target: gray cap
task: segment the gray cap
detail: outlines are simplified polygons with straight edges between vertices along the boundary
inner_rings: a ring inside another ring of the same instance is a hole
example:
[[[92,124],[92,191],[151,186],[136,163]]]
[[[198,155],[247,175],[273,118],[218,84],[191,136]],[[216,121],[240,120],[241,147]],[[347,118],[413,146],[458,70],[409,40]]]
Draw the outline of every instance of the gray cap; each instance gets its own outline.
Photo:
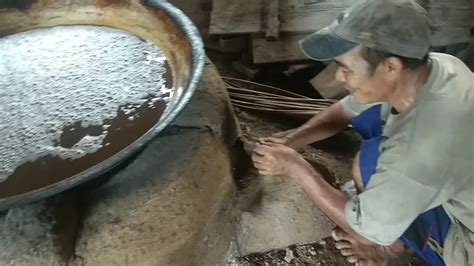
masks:
[[[319,31],[308,36],[299,42],[303,52],[309,57],[313,59],[322,61],[332,59],[345,53],[359,45],[380,50],[405,57],[422,59],[428,52],[430,45],[430,31],[429,20],[424,9],[413,0],[367,0],[348,9],[342,14],[329,26]]]

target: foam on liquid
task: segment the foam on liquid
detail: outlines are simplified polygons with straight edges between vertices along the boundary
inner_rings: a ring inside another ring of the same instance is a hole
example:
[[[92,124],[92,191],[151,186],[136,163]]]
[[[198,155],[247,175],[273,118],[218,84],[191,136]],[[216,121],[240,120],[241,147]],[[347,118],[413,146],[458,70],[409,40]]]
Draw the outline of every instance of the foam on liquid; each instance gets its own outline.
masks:
[[[51,28],[37,29],[0,38],[0,133],[3,138],[0,142],[0,182],[4,181],[14,172],[17,167],[27,162],[33,162],[41,157],[50,156],[73,160],[96,152],[103,147],[111,144],[106,142],[111,123],[121,111],[130,122],[139,118],[137,110],[144,105],[151,109],[157,101],[168,102],[172,91],[166,87],[166,56],[156,46],[124,31],[105,27],[87,26],[60,26]],[[74,142],[64,144],[64,134],[82,128],[98,127],[102,130],[94,134],[87,134]]]

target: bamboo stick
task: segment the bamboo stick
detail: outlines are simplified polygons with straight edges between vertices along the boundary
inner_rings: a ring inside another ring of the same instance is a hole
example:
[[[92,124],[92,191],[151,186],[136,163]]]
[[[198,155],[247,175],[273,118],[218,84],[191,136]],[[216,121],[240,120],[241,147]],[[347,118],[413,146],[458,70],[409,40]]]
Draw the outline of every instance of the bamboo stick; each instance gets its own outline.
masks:
[[[236,103],[235,102],[234,106],[237,107],[244,109],[246,109],[258,111],[266,111],[270,112],[287,114],[304,115],[308,115],[312,116],[317,114],[320,112],[318,111],[301,111],[281,110],[277,110],[266,108],[261,108],[243,105]]]
[[[309,97],[295,93],[284,90],[276,87],[263,84],[250,81],[242,79],[230,77],[222,76],[223,80],[237,87],[240,87],[232,83],[232,81],[234,81],[244,83],[269,89],[280,93],[289,96],[287,95],[291,95],[293,97],[307,98],[310,99]]]
[[[255,103],[249,102],[233,99],[231,99],[231,102],[234,103],[245,104],[249,105],[266,107],[271,108],[280,108],[278,109],[285,108],[290,108],[290,110],[322,110],[326,108],[324,107],[309,107],[311,108],[306,107],[302,107],[292,106],[284,104],[278,103],[274,104],[264,103]]]
[[[335,103],[337,101],[332,100],[318,99],[310,99],[298,98],[282,97],[277,95],[273,96],[269,96],[255,95],[245,93],[235,92],[229,91],[229,95],[237,97],[257,97],[261,99],[277,100],[288,101],[303,103],[314,103],[327,105],[331,105]]]
[[[323,99],[313,99],[305,96],[290,92],[274,87],[236,78],[227,77],[223,77],[233,106],[248,110],[281,114],[304,119],[308,119],[335,103],[335,100]],[[250,88],[243,88],[246,84]],[[249,89],[254,87],[256,89]]]
[[[245,95],[238,95],[231,93],[229,93],[231,97],[232,98],[251,101],[251,102],[272,103],[282,103],[299,107],[310,107],[308,108],[315,107],[326,107],[330,106],[329,104],[325,103],[303,103],[295,101],[287,100],[278,100],[263,98]]]

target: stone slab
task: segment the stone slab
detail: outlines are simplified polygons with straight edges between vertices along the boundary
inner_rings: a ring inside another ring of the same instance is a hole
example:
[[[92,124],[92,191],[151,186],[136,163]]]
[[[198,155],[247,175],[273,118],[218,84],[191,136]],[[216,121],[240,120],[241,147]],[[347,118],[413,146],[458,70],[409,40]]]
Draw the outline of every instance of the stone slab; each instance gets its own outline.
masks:
[[[252,191],[251,194],[260,193],[258,200],[250,210],[242,212],[242,216],[240,226],[237,230],[238,255],[242,256],[256,252],[261,252],[294,244],[305,244],[319,241],[324,238],[329,236],[331,231],[335,226],[314,204],[298,185],[290,179],[286,177],[279,177],[257,176],[259,184],[252,184],[247,189],[260,189],[260,191]],[[245,197],[247,192],[245,190],[240,197]]]

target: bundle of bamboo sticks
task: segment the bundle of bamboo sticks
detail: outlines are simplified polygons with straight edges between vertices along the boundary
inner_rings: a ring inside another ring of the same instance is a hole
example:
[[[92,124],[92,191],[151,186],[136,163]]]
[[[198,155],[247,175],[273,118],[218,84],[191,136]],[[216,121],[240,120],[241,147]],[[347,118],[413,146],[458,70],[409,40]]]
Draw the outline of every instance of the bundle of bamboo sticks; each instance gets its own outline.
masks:
[[[257,111],[281,115],[285,115],[300,119],[306,120],[312,117],[334,103],[335,103],[335,100],[323,99],[314,99],[274,87],[245,80],[236,78],[227,77],[223,77],[233,106],[246,110]]]

